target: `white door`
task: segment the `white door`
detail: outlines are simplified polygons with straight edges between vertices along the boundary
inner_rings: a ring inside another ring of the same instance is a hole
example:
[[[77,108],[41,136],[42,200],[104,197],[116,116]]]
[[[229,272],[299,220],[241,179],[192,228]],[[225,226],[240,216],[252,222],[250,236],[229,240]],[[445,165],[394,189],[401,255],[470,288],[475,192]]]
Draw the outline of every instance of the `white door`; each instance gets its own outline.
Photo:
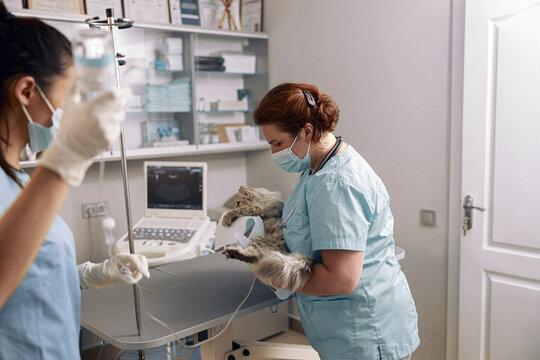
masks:
[[[474,198],[474,205],[487,208],[485,212],[473,210],[472,229],[461,237],[460,262],[459,347],[459,360],[540,360],[540,1],[508,0],[466,0],[462,176],[462,201],[468,194]]]

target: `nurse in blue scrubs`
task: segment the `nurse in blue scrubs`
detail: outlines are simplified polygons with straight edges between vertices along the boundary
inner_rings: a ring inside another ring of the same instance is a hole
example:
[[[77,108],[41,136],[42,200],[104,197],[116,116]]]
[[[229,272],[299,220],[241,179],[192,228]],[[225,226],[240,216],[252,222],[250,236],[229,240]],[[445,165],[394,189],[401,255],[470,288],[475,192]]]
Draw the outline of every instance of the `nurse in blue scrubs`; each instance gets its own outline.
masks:
[[[0,0],[0,259],[0,359],[32,359],[70,360],[79,359],[80,288],[101,288],[117,282],[137,283],[143,276],[149,276],[146,259],[139,255],[125,255],[114,257],[98,264],[86,263],[77,266],[73,236],[66,224],[57,214],[71,186],[80,185],[93,157],[108,149],[118,136],[121,122],[125,116],[126,92],[120,90],[106,92],[87,102],[68,95],[75,76],[70,43],[61,33],[37,19],[13,17]],[[20,168],[19,159],[21,152],[28,143],[32,152],[45,151],[31,177]]]
[[[310,280],[296,295],[298,311],[308,339],[322,360],[340,360],[351,359],[374,360],[385,359],[392,360],[409,359],[419,344],[416,309],[407,281],[394,254],[393,221],[388,194],[383,183],[367,162],[354,148],[332,133],[339,119],[339,109],[332,97],[321,92],[315,85],[287,83],[271,89],[259,103],[254,114],[255,124],[260,125],[264,137],[271,146],[272,158],[283,171],[300,173],[299,181],[284,205],[283,213],[285,241],[291,253],[297,252],[312,257],[315,263]],[[268,285],[281,286],[273,282]]]

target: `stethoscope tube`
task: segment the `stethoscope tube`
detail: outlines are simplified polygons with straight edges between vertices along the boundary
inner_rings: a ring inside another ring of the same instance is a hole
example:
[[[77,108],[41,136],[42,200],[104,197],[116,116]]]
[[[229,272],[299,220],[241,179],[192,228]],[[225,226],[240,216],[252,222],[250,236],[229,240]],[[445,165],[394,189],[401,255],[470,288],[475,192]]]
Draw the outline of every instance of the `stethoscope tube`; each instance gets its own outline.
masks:
[[[329,152],[323,159],[317,168],[313,173],[314,174],[325,166],[328,161],[338,152],[343,142],[341,135],[336,137],[336,142],[332,148]],[[279,225],[280,228],[285,228],[288,221],[294,213],[295,210],[298,204],[299,199],[295,203],[295,204],[289,213],[286,217]]]
[[[336,142],[330,151],[323,159],[317,168],[313,173],[314,174],[325,166],[328,161],[338,152],[343,142],[341,136],[337,136],[336,138]]]

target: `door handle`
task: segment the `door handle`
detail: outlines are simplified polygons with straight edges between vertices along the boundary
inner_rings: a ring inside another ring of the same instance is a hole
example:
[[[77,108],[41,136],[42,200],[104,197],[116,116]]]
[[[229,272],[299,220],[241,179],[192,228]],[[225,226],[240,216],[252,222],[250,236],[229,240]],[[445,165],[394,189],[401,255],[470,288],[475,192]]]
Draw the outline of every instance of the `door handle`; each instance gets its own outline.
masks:
[[[473,202],[473,198],[469,195],[468,194],[465,198],[463,207],[464,209],[464,216],[462,224],[463,232],[464,237],[469,229],[470,230],[472,227],[472,221],[473,217],[472,214],[472,210],[475,209],[483,212],[483,211],[487,210],[485,208],[474,206]]]

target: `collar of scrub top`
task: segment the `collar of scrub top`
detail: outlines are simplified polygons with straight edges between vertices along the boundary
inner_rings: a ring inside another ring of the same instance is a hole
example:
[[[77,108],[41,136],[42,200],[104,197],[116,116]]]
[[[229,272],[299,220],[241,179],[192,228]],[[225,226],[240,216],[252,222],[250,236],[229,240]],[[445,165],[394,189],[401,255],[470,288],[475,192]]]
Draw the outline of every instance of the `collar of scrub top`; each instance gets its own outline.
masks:
[[[330,160],[330,158],[334,156],[340,148],[343,141],[341,136],[337,136],[336,138],[336,142],[333,147],[325,157],[314,172],[310,175],[317,173],[316,172],[323,168],[326,163]],[[288,221],[293,214],[298,204],[298,200],[296,200],[295,204],[292,209],[286,217],[279,225],[280,228],[285,228]],[[307,170],[305,171],[311,171],[311,169]]]

